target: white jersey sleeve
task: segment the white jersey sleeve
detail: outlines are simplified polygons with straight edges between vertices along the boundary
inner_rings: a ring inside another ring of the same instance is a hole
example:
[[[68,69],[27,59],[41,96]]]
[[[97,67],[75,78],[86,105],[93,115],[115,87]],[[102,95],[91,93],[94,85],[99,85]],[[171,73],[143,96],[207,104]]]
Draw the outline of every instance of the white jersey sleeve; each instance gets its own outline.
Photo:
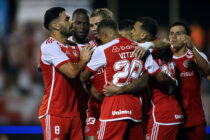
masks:
[[[207,56],[202,52],[199,52],[200,55],[209,63]]]
[[[87,65],[87,69],[91,71],[91,72],[95,72],[101,67],[106,65],[106,58],[104,53],[103,50],[102,51],[99,47],[94,50],[96,51],[94,51],[92,56],[91,59]]]
[[[71,61],[70,60],[57,44],[56,41],[53,42],[49,44],[47,44],[44,42],[41,46],[41,59],[43,63],[49,65],[54,65],[52,66],[56,67],[60,64],[67,61]]]
[[[158,73],[159,71],[160,73],[160,68],[158,64],[156,63],[151,54],[147,57],[147,58],[145,62],[145,68],[150,75],[154,75]]]
[[[147,42],[143,43],[138,43],[139,46],[143,48],[145,49],[143,50],[153,49],[154,47],[154,43],[152,42]]]

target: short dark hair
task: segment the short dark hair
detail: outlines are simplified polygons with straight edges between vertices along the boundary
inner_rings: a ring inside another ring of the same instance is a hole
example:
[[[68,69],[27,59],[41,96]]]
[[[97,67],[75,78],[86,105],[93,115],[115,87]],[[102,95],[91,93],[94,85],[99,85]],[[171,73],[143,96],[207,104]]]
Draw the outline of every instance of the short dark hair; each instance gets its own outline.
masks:
[[[66,10],[62,7],[54,7],[49,9],[45,12],[44,19],[44,27],[48,30],[49,30],[49,26],[52,21],[57,18],[58,18],[61,12],[65,11]]]
[[[170,29],[175,26],[183,26],[185,30],[187,35],[191,35],[191,31],[190,26],[186,23],[178,21],[179,22],[175,22],[170,26],[169,30]]]
[[[141,28],[148,32],[153,38],[155,37],[158,31],[158,24],[156,20],[150,17],[140,17],[142,18],[138,18],[136,22],[141,22],[142,24]]]
[[[101,29],[104,28],[109,28],[114,30],[118,30],[118,26],[115,20],[102,20],[99,24],[97,30],[99,33]]]
[[[72,17],[72,19],[75,15],[76,14],[81,13],[86,15],[89,16],[89,13],[86,9],[80,8],[78,9],[77,9],[73,12]]]
[[[119,30],[132,30],[133,29],[134,21],[130,19],[125,19],[119,22]]]

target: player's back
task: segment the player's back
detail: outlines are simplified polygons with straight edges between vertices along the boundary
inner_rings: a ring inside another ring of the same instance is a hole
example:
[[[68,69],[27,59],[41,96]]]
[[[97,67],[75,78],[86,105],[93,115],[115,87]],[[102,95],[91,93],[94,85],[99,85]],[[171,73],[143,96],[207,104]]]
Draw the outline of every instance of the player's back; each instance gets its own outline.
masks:
[[[134,47],[133,42],[125,38],[120,38],[113,41],[111,42],[116,42],[116,44],[115,44],[110,47],[104,49],[104,51],[106,58],[107,64],[105,68],[106,76],[106,80],[111,81],[113,81],[113,83],[119,86],[127,85],[130,82],[135,78],[139,78],[138,77],[142,69],[141,62],[140,60],[136,59],[135,58],[132,52],[135,48],[135,45]]]
[[[135,78],[138,78],[142,69],[142,62],[139,60],[135,59],[134,55],[132,53],[135,47],[133,44],[133,42],[125,38],[119,38],[99,47],[104,53],[105,59],[106,59],[105,74],[105,81],[111,81],[115,84],[119,86],[127,85],[130,82]],[[118,96],[105,97],[101,109],[101,113],[100,120],[111,120],[130,119],[137,122],[141,120],[141,103],[140,98],[132,94],[127,93],[129,94],[116,95]]]

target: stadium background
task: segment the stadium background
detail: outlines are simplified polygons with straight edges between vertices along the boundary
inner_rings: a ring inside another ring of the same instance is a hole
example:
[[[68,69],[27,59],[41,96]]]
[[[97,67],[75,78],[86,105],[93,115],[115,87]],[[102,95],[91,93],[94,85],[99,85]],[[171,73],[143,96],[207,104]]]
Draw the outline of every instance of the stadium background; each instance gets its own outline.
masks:
[[[38,112],[39,106],[42,100],[44,88],[41,75],[36,69],[39,61],[39,50],[40,44],[47,38],[47,33],[42,24],[44,12],[49,8],[55,6],[62,6],[66,8],[67,12],[71,15],[74,10],[78,8],[87,8],[91,13],[92,9],[106,7],[113,11],[118,21],[126,18],[133,19],[143,16],[149,16],[155,18],[160,25],[159,37],[168,37],[168,26],[175,21],[181,20],[191,24],[192,33],[192,37],[198,48],[206,54],[210,61],[210,16],[209,12],[210,6],[210,1],[201,0],[197,1],[193,0],[143,0],[126,0],[60,0],[0,0],[0,140],[11,140],[42,139],[42,133],[38,117]],[[207,122],[207,126],[210,126],[210,80],[202,79],[201,89],[203,105]],[[210,129],[207,129],[208,133],[207,139],[210,139]]]

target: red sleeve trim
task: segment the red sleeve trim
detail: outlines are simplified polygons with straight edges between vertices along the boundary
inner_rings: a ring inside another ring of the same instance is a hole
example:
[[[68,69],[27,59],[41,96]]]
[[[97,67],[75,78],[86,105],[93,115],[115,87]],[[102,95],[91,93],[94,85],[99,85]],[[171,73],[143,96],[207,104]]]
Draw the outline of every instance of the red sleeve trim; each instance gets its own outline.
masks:
[[[87,66],[86,65],[86,69],[93,73],[97,72],[93,70]]]
[[[62,65],[68,62],[72,62],[71,61],[70,59],[63,61],[56,66],[56,70],[57,69]]]
[[[160,68],[156,70],[156,71],[149,75],[153,76],[160,72],[161,71]]]

